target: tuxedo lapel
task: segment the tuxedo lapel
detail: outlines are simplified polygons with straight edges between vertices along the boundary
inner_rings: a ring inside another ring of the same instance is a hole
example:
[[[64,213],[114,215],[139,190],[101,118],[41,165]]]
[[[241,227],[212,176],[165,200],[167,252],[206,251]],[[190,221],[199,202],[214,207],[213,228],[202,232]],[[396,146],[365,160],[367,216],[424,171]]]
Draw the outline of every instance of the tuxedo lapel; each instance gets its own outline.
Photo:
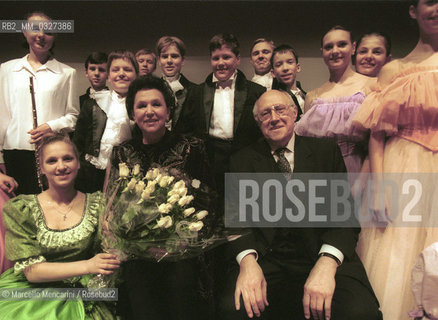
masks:
[[[207,78],[203,86],[203,102],[202,100],[205,118],[206,128],[206,129],[207,134],[210,127],[210,125],[211,115],[213,107],[214,102],[215,86],[213,82],[212,81],[212,74],[210,74]]]
[[[247,100],[247,92],[246,79],[244,75],[239,71],[238,70],[235,89],[234,96],[234,115],[233,130],[234,134],[236,134],[237,128],[244,109],[246,98]]]
[[[185,89],[189,89],[188,88],[192,83],[182,74],[180,74],[180,78],[179,80],[182,85]]]

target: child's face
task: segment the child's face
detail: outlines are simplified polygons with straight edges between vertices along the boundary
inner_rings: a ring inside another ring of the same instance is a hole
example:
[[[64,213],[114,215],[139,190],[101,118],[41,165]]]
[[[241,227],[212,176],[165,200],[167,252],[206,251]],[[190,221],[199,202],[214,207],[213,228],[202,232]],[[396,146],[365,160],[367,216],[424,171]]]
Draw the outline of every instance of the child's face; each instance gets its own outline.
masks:
[[[181,55],[179,50],[175,45],[171,45],[161,51],[159,58],[159,64],[161,68],[162,73],[167,77],[174,77],[178,75],[181,71],[181,69],[184,64],[184,59]]]
[[[151,54],[143,54],[136,57],[137,62],[139,66],[139,76],[147,75],[148,74],[152,73],[155,69],[156,64],[155,63],[155,57]]]
[[[109,81],[115,91],[122,96],[126,96],[129,86],[132,82],[137,76],[135,69],[131,62],[127,59],[121,59],[114,59],[111,63],[109,70]]]
[[[107,63],[96,64],[90,63],[89,63],[87,68],[85,72],[85,74],[91,85],[93,89],[97,91],[101,90],[105,87],[107,78],[108,78]]]
[[[222,45],[221,49],[217,49],[212,52],[210,60],[212,69],[215,76],[219,81],[225,81],[229,79],[234,73],[238,66],[240,62],[240,55],[236,56],[228,46]]]

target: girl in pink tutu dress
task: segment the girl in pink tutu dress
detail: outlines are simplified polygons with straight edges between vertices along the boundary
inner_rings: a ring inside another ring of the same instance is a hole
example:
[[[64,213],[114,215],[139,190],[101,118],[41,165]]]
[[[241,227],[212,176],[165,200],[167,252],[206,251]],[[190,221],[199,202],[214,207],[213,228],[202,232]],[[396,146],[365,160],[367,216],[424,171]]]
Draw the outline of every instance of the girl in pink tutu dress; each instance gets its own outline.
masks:
[[[307,94],[304,108],[305,113],[295,127],[295,133],[305,136],[334,138],[341,149],[348,172],[360,172],[365,152],[361,143],[365,138],[364,133],[353,131],[352,118],[364,99],[366,88],[376,80],[355,72],[350,65],[355,49],[355,44],[352,40],[350,31],[340,26],[335,26],[322,37],[322,54],[325,64],[329,67],[330,79],[320,87]]]
[[[18,185],[14,178],[8,176],[0,172],[0,212],[2,211],[3,205],[11,196],[13,191]],[[0,275],[4,271],[8,269],[14,264],[5,257],[5,231],[2,219],[2,214],[0,214]]]
[[[371,130],[369,147],[371,170],[377,179],[395,179],[394,173],[398,173],[397,178],[402,178],[410,173],[420,179],[424,173],[438,172],[438,1],[418,0],[412,2],[409,8],[409,15],[418,22],[420,36],[417,45],[405,58],[393,61],[384,66],[380,72],[375,90],[366,99],[356,114],[354,122],[359,127]],[[434,228],[437,218],[437,198],[433,182],[427,186],[423,186],[423,195],[415,214],[420,215],[421,221],[417,227],[400,227],[403,206],[399,203],[397,212],[388,194],[386,194],[386,210],[379,210],[373,205],[370,211],[380,217],[389,217],[387,227],[379,227],[373,221],[370,228],[362,228],[357,250],[363,262],[376,295],[380,302],[384,319],[397,320],[409,319],[407,312],[416,308],[410,285],[410,276],[415,260],[422,250],[438,240],[438,228]]]

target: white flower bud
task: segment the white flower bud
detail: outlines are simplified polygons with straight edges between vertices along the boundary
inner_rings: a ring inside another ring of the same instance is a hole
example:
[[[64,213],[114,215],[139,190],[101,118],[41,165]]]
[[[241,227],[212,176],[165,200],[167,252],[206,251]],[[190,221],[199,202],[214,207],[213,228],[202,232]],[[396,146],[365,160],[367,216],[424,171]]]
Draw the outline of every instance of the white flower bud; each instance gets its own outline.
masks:
[[[148,200],[150,196],[150,192],[148,192],[147,188],[146,190],[145,188],[141,194],[141,199],[144,201]]]
[[[158,168],[154,168],[152,172],[152,179],[156,179],[160,173],[160,170]]]
[[[185,182],[182,180],[180,180],[176,182],[173,187],[174,190],[181,189],[179,188],[185,187]]]
[[[193,179],[191,185],[193,188],[198,189],[200,187],[200,183],[201,183],[199,180],[195,179]]]
[[[191,207],[189,208],[188,208],[183,211],[184,217],[188,217],[194,213],[195,212],[195,208]]]
[[[186,196],[187,192],[188,191],[186,187],[183,187],[177,190],[179,196],[182,197]]]
[[[172,204],[172,205],[176,203],[176,201],[177,203],[180,197],[178,196],[180,195],[174,194],[172,195],[168,198],[167,203]]]
[[[169,216],[164,216],[166,217],[161,217],[157,222],[157,226],[161,228],[168,228],[172,226],[173,224],[172,218]]]
[[[128,177],[129,175],[129,169],[126,163],[119,163],[119,176],[122,178]]]
[[[135,187],[135,191],[137,194],[141,194],[143,191],[145,187],[145,185],[144,181],[140,180],[141,181],[138,181]]]
[[[130,192],[131,191],[135,188],[137,181],[135,178],[131,178],[130,182],[128,183],[127,188]]]
[[[208,215],[208,211],[204,210],[201,211],[200,211],[196,214],[196,218],[199,220],[201,220],[207,216]]]
[[[145,177],[147,180],[151,180],[155,179],[153,177],[153,170],[151,169],[152,170],[148,170],[145,176]]]
[[[188,195],[184,196],[178,201],[178,204],[182,207],[189,204],[189,203],[195,198],[191,195],[186,196]]]
[[[168,203],[163,203],[158,206],[158,211],[163,214],[168,214],[172,208],[172,205]]]
[[[188,227],[189,231],[200,231],[203,227],[204,225],[202,221],[196,221],[198,222],[194,222],[190,224],[189,225]]]
[[[138,175],[140,172],[140,164],[135,164],[133,169],[132,172],[133,175]]]
[[[160,186],[160,187],[164,187],[168,186],[173,179],[170,179],[172,178],[166,175],[163,175],[158,182]]]

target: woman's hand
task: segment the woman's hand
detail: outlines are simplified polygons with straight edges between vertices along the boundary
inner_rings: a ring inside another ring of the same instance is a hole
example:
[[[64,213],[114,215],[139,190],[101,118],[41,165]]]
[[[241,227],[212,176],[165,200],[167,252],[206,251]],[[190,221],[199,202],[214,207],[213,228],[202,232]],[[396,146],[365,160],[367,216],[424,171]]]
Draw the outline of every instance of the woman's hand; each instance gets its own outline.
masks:
[[[87,268],[88,274],[99,274],[108,275],[113,273],[115,269],[119,269],[121,261],[117,257],[116,255],[107,253],[99,253],[92,258],[88,260],[86,260],[87,264]]]
[[[9,176],[2,173],[0,173],[0,187],[4,192],[9,193],[10,193],[18,187],[18,184],[15,179]]]
[[[40,142],[44,137],[54,132],[52,130],[50,127],[47,123],[44,123],[36,128],[29,131],[28,132],[31,136],[30,144],[36,144]]]

